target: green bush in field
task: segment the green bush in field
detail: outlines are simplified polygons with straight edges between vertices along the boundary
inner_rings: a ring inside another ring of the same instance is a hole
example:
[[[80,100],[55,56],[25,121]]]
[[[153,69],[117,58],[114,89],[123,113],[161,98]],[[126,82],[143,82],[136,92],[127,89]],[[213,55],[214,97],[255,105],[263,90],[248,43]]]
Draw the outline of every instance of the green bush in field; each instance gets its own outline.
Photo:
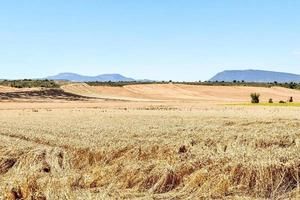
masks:
[[[251,93],[250,98],[251,96],[251,103],[258,103],[261,101],[259,100],[260,94],[258,93]]]
[[[271,103],[273,103],[273,99],[271,97],[268,102]]]

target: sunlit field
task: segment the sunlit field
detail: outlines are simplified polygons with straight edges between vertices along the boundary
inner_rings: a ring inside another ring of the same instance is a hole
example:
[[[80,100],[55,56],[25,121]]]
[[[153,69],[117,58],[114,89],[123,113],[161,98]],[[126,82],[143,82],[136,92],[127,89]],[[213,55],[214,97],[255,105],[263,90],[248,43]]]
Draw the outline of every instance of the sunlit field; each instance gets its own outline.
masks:
[[[180,0],[74,0],[0,0],[0,200],[300,200],[300,0],[281,1],[263,0],[228,0]]]
[[[299,194],[300,138],[300,107],[261,107],[217,105],[211,104],[203,105],[185,104],[173,106],[150,106],[143,104],[136,106],[122,103],[118,106],[104,108],[104,106],[89,108],[39,108],[0,110],[0,199],[212,199],[297,199]]]

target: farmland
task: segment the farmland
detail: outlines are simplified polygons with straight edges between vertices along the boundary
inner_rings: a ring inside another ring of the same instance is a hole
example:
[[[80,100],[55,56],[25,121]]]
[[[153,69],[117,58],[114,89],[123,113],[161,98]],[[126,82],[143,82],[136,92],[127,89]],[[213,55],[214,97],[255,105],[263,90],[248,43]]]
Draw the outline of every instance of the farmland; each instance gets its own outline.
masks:
[[[264,95],[262,99],[268,99],[271,95],[275,100],[286,99],[292,95],[297,102],[299,91],[282,88],[241,88],[229,87],[225,90],[216,86],[153,85],[139,86],[129,86],[112,90],[105,86],[67,85],[61,88],[63,95],[56,96],[51,93],[45,96],[29,92],[45,90],[31,88],[31,90],[3,88],[2,97],[5,93],[9,97],[0,101],[0,199],[213,199],[297,199],[299,194],[300,138],[299,107],[287,106],[247,106],[243,105],[249,98],[249,92],[257,91]],[[15,95],[10,97],[9,93],[20,93],[27,95]]]

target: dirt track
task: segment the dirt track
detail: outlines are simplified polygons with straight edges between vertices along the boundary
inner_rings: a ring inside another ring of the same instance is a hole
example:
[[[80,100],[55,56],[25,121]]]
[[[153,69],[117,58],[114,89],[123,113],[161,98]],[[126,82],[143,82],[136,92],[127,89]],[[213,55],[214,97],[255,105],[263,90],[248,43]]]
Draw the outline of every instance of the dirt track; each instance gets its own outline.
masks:
[[[20,92],[33,91],[37,91],[41,89],[39,88],[17,88],[5,86],[0,86],[0,93],[5,93],[16,92]]]

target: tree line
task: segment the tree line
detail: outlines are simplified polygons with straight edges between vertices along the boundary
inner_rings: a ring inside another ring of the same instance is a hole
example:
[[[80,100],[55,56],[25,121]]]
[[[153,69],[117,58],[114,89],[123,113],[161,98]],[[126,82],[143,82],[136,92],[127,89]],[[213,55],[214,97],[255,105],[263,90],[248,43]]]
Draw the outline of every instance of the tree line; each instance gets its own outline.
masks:
[[[22,80],[4,80],[0,81],[0,85],[5,86],[13,87],[18,88],[31,88],[35,87],[50,88],[59,88],[60,86],[59,84],[52,80],[42,79],[44,80],[42,80],[24,79]]]

